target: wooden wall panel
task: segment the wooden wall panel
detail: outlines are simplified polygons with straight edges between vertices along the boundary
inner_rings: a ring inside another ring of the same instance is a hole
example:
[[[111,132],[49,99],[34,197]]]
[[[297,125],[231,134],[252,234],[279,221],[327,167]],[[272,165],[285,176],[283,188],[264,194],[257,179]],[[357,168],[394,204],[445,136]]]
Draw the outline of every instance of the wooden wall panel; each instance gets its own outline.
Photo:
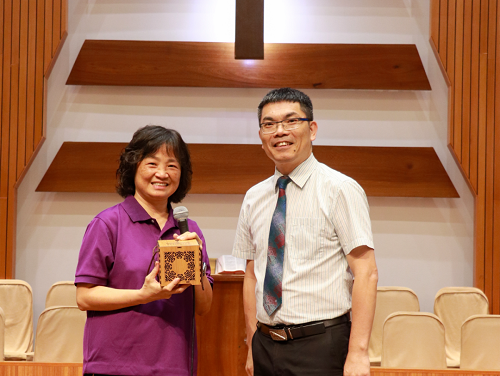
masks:
[[[471,86],[471,54],[472,32],[472,1],[465,1],[463,13],[463,47],[462,45],[463,59],[462,72],[462,96],[461,100],[462,106],[459,110],[455,118],[460,117],[462,126],[461,133],[461,140],[460,144],[462,157],[461,160],[464,171],[467,177],[470,177],[470,148],[462,146],[464,145],[469,145],[470,140]]]
[[[498,22],[500,19],[500,10],[497,3],[496,28],[496,43],[497,45],[495,57],[496,72],[495,81],[495,101],[494,106],[495,110],[493,124],[500,124],[500,48],[497,46],[500,41],[500,26]],[[494,187],[493,192],[493,218],[500,218],[500,162],[494,160],[494,179],[493,183]],[[500,282],[494,283],[492,292],[493,296],[492,303],[494,309],[500,311]],[[493,249],[500,249],[500,221],[496,220],[493,224]],[[500,278],[500,255],[498,251],[493,254],[493,275],[498,278]],[[497,153],[500,153],[500,131],[494,130],[494,148]]]
[[[471,136],[469,146],[470,144],[470,182],[473,187],[476,194],[478,193],[478,140],[479,118],[479,62],[480,18],[480,1],[474,1],[472,4],[472,14],[471,57]]]
[[[440,0],[430,0],[430,36],[432,41],[437,49],[439,49],[439,30],[440,20],[439,16],[440,8]]]
[[[55,55],[59,42],[61,39],[61,4],[62,0],[53,0],[53,15],[52,20],[53,18],[52,31],[52,50],[50,55],[51,57]]]
[[[36,68],[36,48],[37,30],[36,26],[37,22],[37,1],[29,1],[28,28],[28,57],[27,80],[27,93],[31,93],[26,98],[27,103],[26,106],[26,120],[25,155],[25,161],[29,161],[33,155],[34,149],[34,126],[32,126],[35,122],[35,92],[36,82],[35,78]]]
[[[351,44],[264,44],[265,60],[254,60],[249,65],[247,61],[234,59],[234,43],[173,42],[106,40],[85,40],[67,81],[70,85],[101,85],[195,87],[223,87],[260,88],[291,86],[297,88],[404,90],[430,90],[430,86],[415,45]],[[287,61],[292,63],[283,64],[284,55]]]
[[[352,177],[364,188],[368,196],[404,197],[459,197],[437,156],[433,148],[391,147],[314,146],[313,151],[319,161]],[[218,194],[244,194],[250,187],[272,175],[274,171],[273,163],[264,153],[260,145],[200,144],[189,144],[193,167],[193,179],[191,193]],[[77,142],[64,142],[39,185],[37,191],[82,192],[115,192],[115,175],[121,150],[127,145],[122,143]]]
[[[7,224],[5,223],[8,217],[8,208],[7,197],[0,197],[0,215],[2,219],[0,230],[0,239],[2,246],[0,250],[0,270],[6,270],[7,250],[6,243],[7,245]]]
[[[498,45],[500,32],[500,14],[497,0],[434,0],[440,4],[433,3],[431,9],[431,40],[440,40],[437,46],[437,56],[445,68],[450,84],[449,138],[452,151],[475,196],[475,269],[474,284],[485,292],[489,299],[492,313],[500,313],[500,186],[500,137],[494,126],[500,119],[499,109],[500,101],[500,53]],[[454,63],[450,63],[452,50]]]
[[[453,98],[452,115],[450,119],[454,122],[453,139],[453,144],[458,146],[457,158],[462,162],[462,118],[461,114],[462,108],[463,82],[463,49],[464,27],[464,0],[456,0],[455,7],[455,15],[454,36],[456,41],[454,50],[453,63],[454,67],[453,72],[449,71],[450,75],[454,75],[452,85],[455,85],[456,90],[453,91]]]
[[[44,112],[46,69],[51,63],[59,50],[66,35],[67,21],[60,18],[67,17],[67,0],[4,0],[0,5],[0,69],[1,73],[0,102],[0,133],[1,137],[0,160],[0,278],[14,278],[15,248],[16,201],[16,190],[27,167],[32,161],[44,138]]]
[[[21,8],[19,13],[25,16],[20,17],[19,66],[19,79],[18,102],[18,111],[17,160],[17,165],[16,180],[19,178],[25,164],[26,125],[27,107],[27,66],[28,44],[28,33],[29,5],[28,0],[21,0],[20,2]]]
[[[448,1],[447,18],[447,42],[442,48],[446,47],[447,50],[446,55],[446,69],[451,85],[455,86],[455,44],[456,12],[456,0]],[[454,146],[456,129],[455,125],[449,129],[449,139],[452,146]],[[448,117],[453,125],[454,114],[453,105],[451,105],[448,112]],[[450,103],[455,103],[455,97],[454,92],[451,92],[449,97]],[[460,153],[457,153],[457,158],[460,159]]]
[[[476,204],[479,210],[477,212],[477,222],[479,226],[477,235],[478,243],[482,248],[484,255],[483,285],[482,288],[491,301],[491,276],[489,267],[489,256],[492,250],[487,248],[486,227],[486,132],[486,100],[487,78],[487,37],[488,23],[487,10],[488,12],[487,2],[481,0],[480,20],[479,61],[479,98],[478,139],[478,194]]]
[[[68,4],[67,0],[60,0],[61,2],[61,15],[60,20],[61,18],[60,38],[63,39],[65,38],[68,28]]]
[[[494,190],[494,162],[495,154],[500,152],[500,150],[495,150],[494,143],[495,126],[494,122],[495,118],[495,84],[496,68],[495,64],[496,50],[496,33],[497,1],[488,1],[488,25],[487,60],[486,117],[486,211],[485,215],[486,219],[486,240],[485,245],[488,255],[486,264],[490,265],[487,270],[491,276],[490,289],[492,310],[499,312],[500,306],[498,305],[499,297],[493,294],[495,284],[500,284],[500,276],[493,274],[493,260],[495,257],[495,253],[500,253],[500,250],[496,250],[493,246],[494,230],[494,198],[493,194]]]
[[[10,125],[9,130],[9,169],[8,178],[9,182],[17,181],[17,149],[18,119],[18,102],[19,80],[19,43],[20,5],[20,1],[13,0],[12,5],[11,44],[10,87],[10,95],[9,118]],[[15,249],[15,235],[10,235],[15,233],[15,222],[7,220],[7,225],[6,262],[6,269],[9,265],[13,265],[13,253],[7,250]],[[7,209],[7,214],[8,218],[15,218],[16,211],[14,187],[8,186]],[[11,277],[8,273],[6,277]]]
[[[49,65],[52,58],[52,48],[53,42],[52,38],[53,32],[52,27],[53,29],[53,0],[46,0],[44,6],[45,14],[44,21],[45,25],[44,42],[44,72]]]
[[[3,58],[2,81],[2,132],[1,169],[1,181],[0,198],[3,200],[4,206],[2,213],[4,216],[1,222],[3,235],[0,251],[0,276],[5,276],[6,271],[7,251],[7,244],[8,240],[12,235],[7,233],[8,223],[8,211],[9,179],[10,160],[9,156],[10,136],[10,98],[11,76],[10,68],[11,62],[12,16],[12,1],[5,1],[3,4]]]
[[[438,34],[437,38],[439,39],[439,56],[443,65],[446,70],[447,66],[447,37],[448,27],[447,29],[448,21],[448,1],[439,0],[440,5],[439,9],[440,9],[438,17],[439,17],[439,25]]]
[[[35,112],[34,135],[34,144],[36,145],[42,141],[44,117],[45,82],[44,77],[45,73],[44,64],[44,46],[47,38],[45,35],[45,2],[48,0],[37,0],[37,25],[36,52],[35,83]]]

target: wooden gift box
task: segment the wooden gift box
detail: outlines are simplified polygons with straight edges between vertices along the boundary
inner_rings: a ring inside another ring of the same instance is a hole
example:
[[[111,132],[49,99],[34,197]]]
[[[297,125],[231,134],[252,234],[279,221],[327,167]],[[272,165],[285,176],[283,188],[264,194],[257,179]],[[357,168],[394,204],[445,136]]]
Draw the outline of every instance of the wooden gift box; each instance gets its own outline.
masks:
[[[159,273],[159,279],[161,286],[165,286],[177,277],[181,279],[180,284],[201,285],[201,263],[202,255],[197,240],[191,240],[180,241],[172,240],[158,240],[159,254],[159,262],[160,266]]]

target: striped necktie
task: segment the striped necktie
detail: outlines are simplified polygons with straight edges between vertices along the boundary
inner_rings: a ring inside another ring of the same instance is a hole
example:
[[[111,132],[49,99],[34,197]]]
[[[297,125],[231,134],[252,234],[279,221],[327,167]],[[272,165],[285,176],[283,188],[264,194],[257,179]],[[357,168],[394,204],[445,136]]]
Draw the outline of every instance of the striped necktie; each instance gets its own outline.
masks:
[[[267,263],[264,283],[263,300],[264,307],[268,315],[272,315],[282,303],[282,288],[283,266],[285,242],[286,216],[286,195],[285,191],[287,184],[292,180],[287,176],[281,176],[278,180],[279,193],[276,207],[272,219],[269,236]]]

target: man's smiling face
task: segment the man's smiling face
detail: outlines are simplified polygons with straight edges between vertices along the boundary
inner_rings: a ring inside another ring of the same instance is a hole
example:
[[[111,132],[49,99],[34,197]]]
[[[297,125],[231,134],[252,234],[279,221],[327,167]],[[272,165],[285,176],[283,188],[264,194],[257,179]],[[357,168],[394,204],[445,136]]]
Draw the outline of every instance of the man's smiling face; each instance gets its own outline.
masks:
[[[267,155],[275,164],[277,168],[282,174],[287,175],[293,171],[297,166],[308,158],[312,152],[312,142],[316,137],[317,129],[317,125],[315,121],[305,121],[300,124],[298,128],[291,130],[285,130],[280,122],[275,133],[271,134],[263,134],[259,128],[259,136],[262,142],[262,146]],[[280,121],[292,118],[306,118],[305,113],[301,110],[300,103],[296,102],[276,102],[267,104],[263,107],[260,122],[269,121]]]

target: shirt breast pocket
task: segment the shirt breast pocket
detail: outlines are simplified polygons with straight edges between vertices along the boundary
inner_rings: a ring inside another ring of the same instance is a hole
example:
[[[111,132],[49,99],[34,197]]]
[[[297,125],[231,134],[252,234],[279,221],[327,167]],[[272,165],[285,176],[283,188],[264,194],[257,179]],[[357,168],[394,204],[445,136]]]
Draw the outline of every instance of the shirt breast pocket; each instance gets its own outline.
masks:
[[[318,218],[287,218],[287,221],[290,221],[290,226],[287,226],[287,232],[286,236],[288,256],[292,259],[301,260],[312,260],[321,258],[325,250],[328,239],[327,240],[326,225],[324,219]]]

